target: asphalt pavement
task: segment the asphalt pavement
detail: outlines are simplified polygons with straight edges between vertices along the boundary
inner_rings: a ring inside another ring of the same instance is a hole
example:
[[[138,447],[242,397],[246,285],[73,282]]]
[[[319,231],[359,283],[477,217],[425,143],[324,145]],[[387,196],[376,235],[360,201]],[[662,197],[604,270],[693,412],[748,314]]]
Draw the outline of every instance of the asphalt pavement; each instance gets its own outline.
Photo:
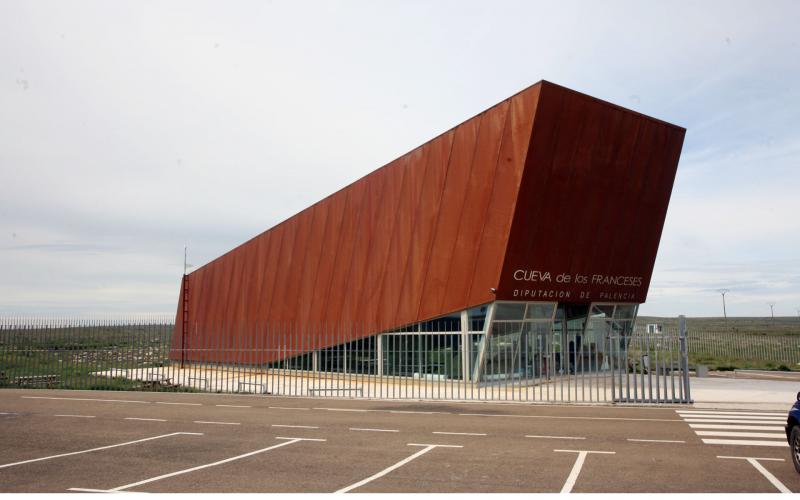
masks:
[[[237,395],[35,390],[0,390],[0,492],[130,491],[135,492],[739,492],[800,492],[800,475],[794,471],[782,432],[786,411],[739,409],[707,409],[688,406],[652,407],[601,405],[564,405],[355,400]]]

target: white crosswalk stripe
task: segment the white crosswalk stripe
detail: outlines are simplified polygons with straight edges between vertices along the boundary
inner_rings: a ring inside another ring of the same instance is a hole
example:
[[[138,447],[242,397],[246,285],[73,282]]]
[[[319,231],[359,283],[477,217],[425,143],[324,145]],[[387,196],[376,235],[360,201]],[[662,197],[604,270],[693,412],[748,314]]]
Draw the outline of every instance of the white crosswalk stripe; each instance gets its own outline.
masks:
[[[715,419],[711,418],[705,419],[690,418],[682,417],[686,422],[693,423],[716,423],[745,424],[764,424],[779,425],[783,422],[772,420],[746,420],[724,419]]]
[[[783,426],[787,415],[783,412],[748,412],[704,410],[676,410],[676,412],[705,444],[715,445],[783,447],[788,446]]]
[[[787,417],[783,414],[777,414],[773,412],[743,412],[702,410],[701,410],[675,410],[681,415],[701,415],[724,416],[727,418],[729,416],[742,416],[749,418],[752,416],[757,416],[783,419]]]
[[[677,413],[684,418],[726,418],[732,420],[786,420],[786,417],[773,417],[765,415],[730,415],[719,413],[720,414],[712,413]]]
[[[709,430],[711,431],[697,430],[694,432],[699,436],[729,437],[735,437],[740,438],[744,437],[757,438],[784,439],[785,435],[781,432],[741,432],[721,431]]]
[[[748,425],[718,424],[689,424],[690,427],[694,429],[714,429],[723,430],[727,429],[732,430],[765,431],[773,431],[778,432],[783,431],[783,427],[781,426]]]

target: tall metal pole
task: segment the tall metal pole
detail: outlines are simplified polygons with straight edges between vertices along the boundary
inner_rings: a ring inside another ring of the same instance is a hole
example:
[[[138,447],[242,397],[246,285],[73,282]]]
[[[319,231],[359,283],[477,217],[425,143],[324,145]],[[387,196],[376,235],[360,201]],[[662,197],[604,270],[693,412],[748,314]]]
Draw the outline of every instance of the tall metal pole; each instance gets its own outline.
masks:
[[[683,403],[692,403],[690,388],[690,383],[688,365],[688,334],[686,324],[686,319],[684,315],[679,315],[679,343],[681,355],[681,362],[682,382],[684,399]]]
[[[181,342],[181,362],[180,367],[184,369],[186,358],[186,352],[188,341],[188,323],[189,319],[188,314],[188,297],[189,289],[188,284],[187,269],[191,265],[187,263],[187,245],[184,245],[184,254],[183,275],[181,284],[182,288],[183,303],[181,304],[182,308],[182,319]]]
[[[717,292],[721,293],[722,296],[723,308],[724,319],[727,319],[726,309],[725,296],[730,290],[728,289],[718,289]]]

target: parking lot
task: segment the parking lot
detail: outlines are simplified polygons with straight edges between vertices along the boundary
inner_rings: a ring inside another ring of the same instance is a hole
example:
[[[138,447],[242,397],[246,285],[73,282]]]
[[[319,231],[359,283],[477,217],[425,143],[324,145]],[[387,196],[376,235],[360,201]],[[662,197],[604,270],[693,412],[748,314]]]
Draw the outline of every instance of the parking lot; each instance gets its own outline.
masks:
[[[147,492],[751,492],[800,491],[800,476],[794,470],[785,441],[778,438],[785,416],[782,412],[653,407],[585,406],[399,401],[366,401],[231,395],[29,390],[0,390],[0,440],[4,447],[0,463],[0,492],[134,491]]]

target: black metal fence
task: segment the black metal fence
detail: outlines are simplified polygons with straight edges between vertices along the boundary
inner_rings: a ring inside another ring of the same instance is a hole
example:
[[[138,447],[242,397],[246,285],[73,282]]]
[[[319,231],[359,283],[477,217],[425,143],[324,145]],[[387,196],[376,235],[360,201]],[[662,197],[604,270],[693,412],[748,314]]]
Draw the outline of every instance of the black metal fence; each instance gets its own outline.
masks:
[[[142,381],[122,375],[114,375],[114,371],[159,369],[169,365],[168,356],[173,327],[172,321],[159,318],[132,320],[7,319],[0,320],[0,387],[38,387],[72,389],[132,390],[143,388]]]
[[[627,332],[598,333],[594,343],[588,343],[586,333],[570,332],[560,339],[552,336],[547,324],[542,331],[518,329],[514,324],[486,335],[478,332],[395,332],[361,340],[356,329],[330,328],[316,332],[330,347],[292,357],[285,353],[303,351],[304,334],[284,325],[278,328],[284,341],[270,342],[270,328],[264,327],[258,341],[247,340],[240,328],[220,328],[216,335],[203,340],[193,339],[182,349],[172,347],[173,318],[146,318],[134,320],[100,320],[0,318],[0,387],[38,387],[72,389],[91,389],[244,392],[307,396],[436,399],[551,401],[670,401],[688,399],[688,385],[681,380],[688,368],[701,363],[717,369],[747,368],[796,369],[800,366],[800,332],[791,331],[753,330],[693,327],[689,319],[686,368],[682,364],[681,334],[676,324],[648,332],[644,323]],[[208,357],[213,350],[217,359]]]

